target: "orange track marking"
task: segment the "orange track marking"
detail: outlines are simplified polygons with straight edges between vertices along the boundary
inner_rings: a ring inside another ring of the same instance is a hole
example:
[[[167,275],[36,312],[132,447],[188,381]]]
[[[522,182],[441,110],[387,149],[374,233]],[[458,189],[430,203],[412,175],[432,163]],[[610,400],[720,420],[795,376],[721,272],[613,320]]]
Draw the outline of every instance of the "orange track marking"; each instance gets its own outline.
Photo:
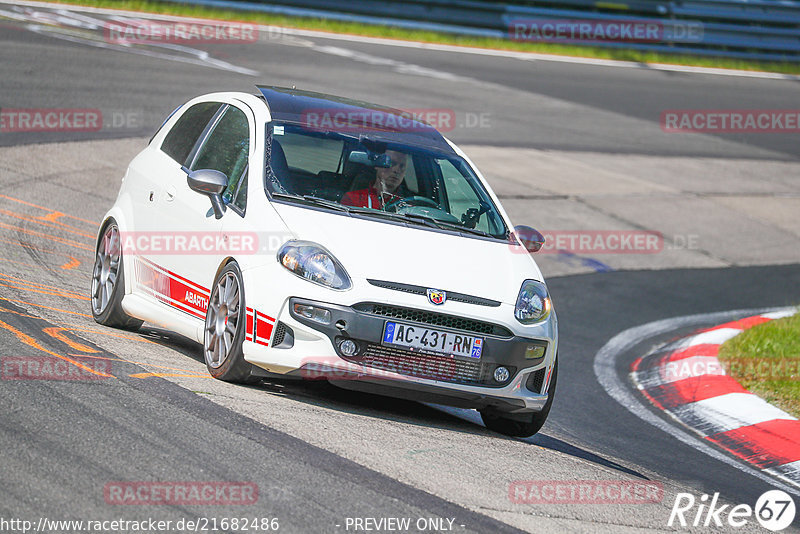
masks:
[[[0,313],[10,313],[24,317],[29,318],[36,319],[40,319],[42,318],[36,316],[27,314],[6,308],[0,306]]]
[[[2,321],[0,321],[0,328],[4,328],[14,334],[20,342],[44,352],[50,355],[71,363],[76,366],[98,376],[109,378],[115,378],[114,376],[94,370],[72,359],[54,352],[44,347],[37,342],[35,338],[25,333]]]
[[[92,252],[94,252],[94,248],[74,241],[57,237],[53,235],[26,229],[19,226],[15,226],[0,222],[0,227],[6,228],[20,232],[41,237],[74,247]]]
[[[150,364],[148,363],[129,360],[119,357],[114,358],[99,356],[92,356],[81,354],[67,354],[70,356],[79,357],[84,359],[88,358],[129,363],[137,365],[153,367],[175,371],[180,371],[184,373],[190,373],[187,375],[174,375],[177,376],[211,376],[206,374],[200,375],[196,375],[190,370]]]
[[[148,372],[146,373],[138,373],[128,375],[131,377],[143,379],[153,377],[186,377],[209,378],[213,378],[209,375],[191,374],[163,373]]]
[[[31,268],[40,269],[42,265],[35,265],[17,261],[5,258],[0,258],[0,261],[16,264]]]
[[[18,241],[11,241],[0,238],[0,243],[4,243],[22,247],[23,248],[27,248],[41,252],[49,254],[64,256],[68,258],[73,258],[73,257],[65,253],[43,248],[30,244],[26,243],[22,243]],[[94,252],[94,250],[91,251]]]
[[[29,202],[19,199],[0,194],[0,198],[2,198],[47,211],[53,213],[60,213],[55,210]],[[90,224],[97,226],[98,222],[92,221],[75,216],[66,214],[59,214],[62,216],[66,217]]]
[[[92,317],[91,315],[78,312],[60,309],[26,301],[11,299],[0,296],[0,300],[15,303],[19,303],[58,312],[90,318]]]
[[[75,258],[70,256],[71,260],[68,262],[60,266],[61,269],[65,270],[69,270],[73,269],[77,267],[81,264],[81,262]]]
[[[37,288],[58,291],[62,291],[60,287],[30,281],[26,279],[5,274],[0,273],[0,279],[7,279],[4,281],[10,282],[19,283]],[[79,295],[71,291],[63,291],[75,295]]]
[[[128,335],[117,333],[106,332],[98,330],[90,329],[78,326],[72,325],[64,325],[67,329],[74,331],[80,331],[99,334],[108,336],[137,341],[158,345],[160,344],[150,340],[140,337],[132,335]]]
[[[0,209],[0,214],[26,221],[31,222],[50,228],[57,228],[67,232],[87,238],[94,239],[94,235],[85,233],[75,229],[71,229],[60,224],[52,224],[43,221],[38,218],[27,217],[27,216],[11,211],[3,209]]]
[[[86,353],[96,353],[101,352],[97,350],[77,342],[70,340],[67,336],[63,334],[67,329],[59,327],[48,327],[43,329],[43,332],[66,344],[76,350]]]
[[[0,287],[7,287],[21,289],[27,291],[50,295],[87,301],[91,300],[90,297],[85,296],[54,291],[49,291],[40,289],[36,289],[32,287],[27,287],[24,285],[17,285],[5,284],[0,281]]]

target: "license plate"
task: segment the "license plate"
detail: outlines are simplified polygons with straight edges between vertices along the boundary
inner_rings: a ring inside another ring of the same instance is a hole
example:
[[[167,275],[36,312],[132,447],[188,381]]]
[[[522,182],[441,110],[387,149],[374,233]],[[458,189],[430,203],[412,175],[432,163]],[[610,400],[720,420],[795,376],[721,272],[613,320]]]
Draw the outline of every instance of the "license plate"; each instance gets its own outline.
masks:
[[[475,337],[400,323],[388,322],[384,326],[383,343],[389,345],[400,346],[406,348],[430,351],[438,353],[480,359],[482,352],[484,338]]]

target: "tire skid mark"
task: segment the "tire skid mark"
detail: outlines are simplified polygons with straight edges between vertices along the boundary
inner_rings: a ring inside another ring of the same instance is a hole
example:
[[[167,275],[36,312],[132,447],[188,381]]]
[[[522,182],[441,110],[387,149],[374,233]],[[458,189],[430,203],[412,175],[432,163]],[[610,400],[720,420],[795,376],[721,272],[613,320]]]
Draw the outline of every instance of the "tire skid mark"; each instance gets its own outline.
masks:
[[[131,374],[129,376],[133,378],[138,378],[142,379],[149,378],[181,377],[202,378],[214,378],[207,374],[190,374],[168,373],[147,372],[143,373],[139,373]]]
[[[78,293],[63,289],[59,287],[32,281],[20,277],[16,277],[11,275],[0,273],[0,282],[8,282],[21,284],[39,289],[58,291],[69,293],[74,295],[83,296]]]
[[[83,353],[97,353],[101,351],[77,342],[70,339],[62,333],[69,331],[65,328],[61,327],[45,327],[41,331],[64,343],[70,347]]]
[[[41,237],[70,246],[91,252],[94,252],[94,248],[81,243],[49,234],[23,228],[22,226],[16,225],[11,225],[6,223],[0,222],[0,228],[5,228],[26,234]]]
[[[29,268],[33,268],[37,269],[41,267],[41,265],[36,265],[18,261],[7,258],[0,257],[0,261],[3,262],[12,263],[16,265],[20,265]]]
[[[23,204],[28,206],[47,211],[49,213],[45,217],[55,218],[66,217],[89,224],[95,227],[99,226],[97,222],[81,218],[73,215],[65,214],[56,210],[26,201],[5,195],[0,194],[0,198]]]
[[[116,332],[108,332],[86,328],[82,326],[74,325],[63,325],[63,327],[71,331],[78,332],[85,332],[97,334],[142,342],[151,344],[160,345],[160,344],[145,338],[137,336],[123,334]],[[2,311],[1,307],[0,311]]]
[[[64,226],[65,225],[52,224],[44,221],[39,217],[32,217],[12,211],[0,208],[0,214],[13,218],[37,224],[45,227],[58,229],[68,233],[91,239],[94,239],[94,235]]]
[[[70,259],[70,262],[74,260],[79,261],[74,257],[66,253],[53,250],[49,249],[42,248],[32,244],[24,242],[16,241],[12,241],[0,238],[0,243],[3,243],[21,247],[38,252],[55,255],[64,256]]]
[[[90,359],[103,360],[111,362],[122,362],[135,365],[151,367],[173,371],[180,371],[180,373],[140,373],[128,375],[129,376],[139,378],[137,375],[166,376],[183,376],[190,377],[213,378],[210,374],[206,373],[202,374],[197,374],[192,370],[152,364],[144,362],[140,362],[123,358],[115,355],[117,357],[99,356],[92,356],[84,354],[68,354],[68,356],[79,357],[83,359]]]
[[[183,377],[211,377],[207,374],[198,374],[193,370],[130,360],[115,354],[103,356],[97,356],[89,355],[105,352],[99,347],[95,348],[68,338],[64,333],[68,332],[78,337],[77,332],[85,332],[157,345],[158,343],[136,335],[129,335],[117,332],[107,332],[95,329],[87,328],[83,325],[72,325],[66,324],[58,326],[54,325],[42,327],[42,332],[75,350],[81,351],[81,354],[73,354],[67,353],[67,356],[85,359],[95,359],[120,362],[168,371],[172,371],[175,373],[152,373],[152,377],[166,377],[170,376]],[[41,322],[45,319],[21,311],[0,306],[0,314],[7,313]],[[10,300],[1,297],[0,300]],[[56,310],[69,313],[65,310]],[[140,373],[144,375],[149,373]]]
[[[80,316],[88,318],[92,317],[91,315],[69,310],[66,310],[48,306],[42,304],[25,301],[17,299],[12,299],[0,296],[0,300],[11,303],[15,303],[42,308],[57,312]]]
[[[89,373],[105,378],[117,378],[112,375],[95,370],[67,356],[59,354],[45,347],[31,335],[24,332],[5,322],[0,319],[0,327],[12,333],[20,342],[47,354],[65,361]]]
[[[39,293],[41,294],[57,296],[79,300],[89,301],[90,297],[59,291],[40,289],[33,287],[29,287],[27,284],[23,285],[19,285],[3,283],[5,280],[0,279],[0,287],[5,287],[24,290],[23,291]]]

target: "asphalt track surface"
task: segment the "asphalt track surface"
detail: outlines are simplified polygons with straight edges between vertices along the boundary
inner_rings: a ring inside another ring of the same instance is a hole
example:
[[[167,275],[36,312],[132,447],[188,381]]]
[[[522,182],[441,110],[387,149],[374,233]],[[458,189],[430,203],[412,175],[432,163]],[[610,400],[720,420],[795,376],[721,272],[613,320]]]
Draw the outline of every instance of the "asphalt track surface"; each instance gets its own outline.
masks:
[[[136,117],[93,133],[59,132],[1,133],[0,145],[14,147],[0,163],[2,264],[0,287],[1,356],[53,356],[110,362],[113,377],[89,381],[0,381],[2,451],[0,517],[68,519],[219,517],[277,517],[286,532],[344,532],[346,517],[453,517],[454,531],[632,531],[665,529],[675,492],[719,493],[727,503],[751,503],[773,485],[698,451],[634,416],[605,393],[593,373],[593,357],[608,340],[625,329],[665,318],[726,310],[796,305],[800,300],[800,260],[780,265],[729,265],[723,268],[632,270],[549,277],[548,284],[560,317],[560,386],[551,416],[541,433],[529,440],[513,440],[489,433],[471,415],[415,403],[349,393],[327,385],[268,382],[255,387],[233,386],[206,379],[199,347],[148,325],[137,335],[102,329],[87,318],[93,235],[98,221],[114,199],[125,161],[171,110],[192,96],[217,90],[251,90],[254,82],[297,86],[411,108],[455,108],[460,121],[472,112],[490,117],[491,128],[458,127],[448,135],[456,142],[475,145],[703,158],[735,158],[796,163],[800,154],[795,135],[731,134],[664,138],[657,125],[661,110],[694,108],[789,109],[797,107],[797,82],[676,73],[457,54],[305,36],[281,35],[252,44],[204,46],[217,65],[212,68],[186,50],[155,58],[153,46],[140,53],[101,47],[98,40],[32,25],[31,14],[0,3],[0,10],[20,14],[21,20],[0,20],[0,91],[3,108],[100,108],[105,116]],[[103,488],[113,481],[251,481],[259,487],[258,504],[244,507],[114,506],[104,501]],[[653,480],[665,485],[664,503],[634,506],[573,504],[517,505],[508,501],[508,484],[515,480],[573,480]],[[649,341],[617,358],[617,374],[626,381],[629,363],[654,345],[706,325],[696,324]],[[92,173],[76,174],[74,150],[96,165]],[[51,144],[87,139],[99,144]]]

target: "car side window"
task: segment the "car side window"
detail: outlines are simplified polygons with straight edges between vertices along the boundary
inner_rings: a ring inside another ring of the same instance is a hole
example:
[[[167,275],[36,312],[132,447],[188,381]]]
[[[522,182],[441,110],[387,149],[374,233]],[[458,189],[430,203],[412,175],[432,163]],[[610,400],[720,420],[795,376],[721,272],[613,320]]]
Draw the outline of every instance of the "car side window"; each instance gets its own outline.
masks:
[[[246,187],[239,187],[248,165],[248,156],[250,148],[250,130],[245,112],[234,106],[228,106],[198,150],[189,168],[193,170],[202,169],[212,169],[224,173],[228,179],[228,185],[222,196],[226,203],[231,203],[236,196],[234,205],[243,210],[246,203]]]
[[[160,149],[181,165],[186,165],[189,156],[197,141],[206,128],[209,122],[219,109],[222,104],[217,102],[203,102],[190,107],[178,120],[164,139]]]
[[[241,210],[244,211],[246,207],[247,195],[247,170],[245,170],[243,177],[240,181],[238,188],[238,190],[235,195],[233,202],[234,205]]]

